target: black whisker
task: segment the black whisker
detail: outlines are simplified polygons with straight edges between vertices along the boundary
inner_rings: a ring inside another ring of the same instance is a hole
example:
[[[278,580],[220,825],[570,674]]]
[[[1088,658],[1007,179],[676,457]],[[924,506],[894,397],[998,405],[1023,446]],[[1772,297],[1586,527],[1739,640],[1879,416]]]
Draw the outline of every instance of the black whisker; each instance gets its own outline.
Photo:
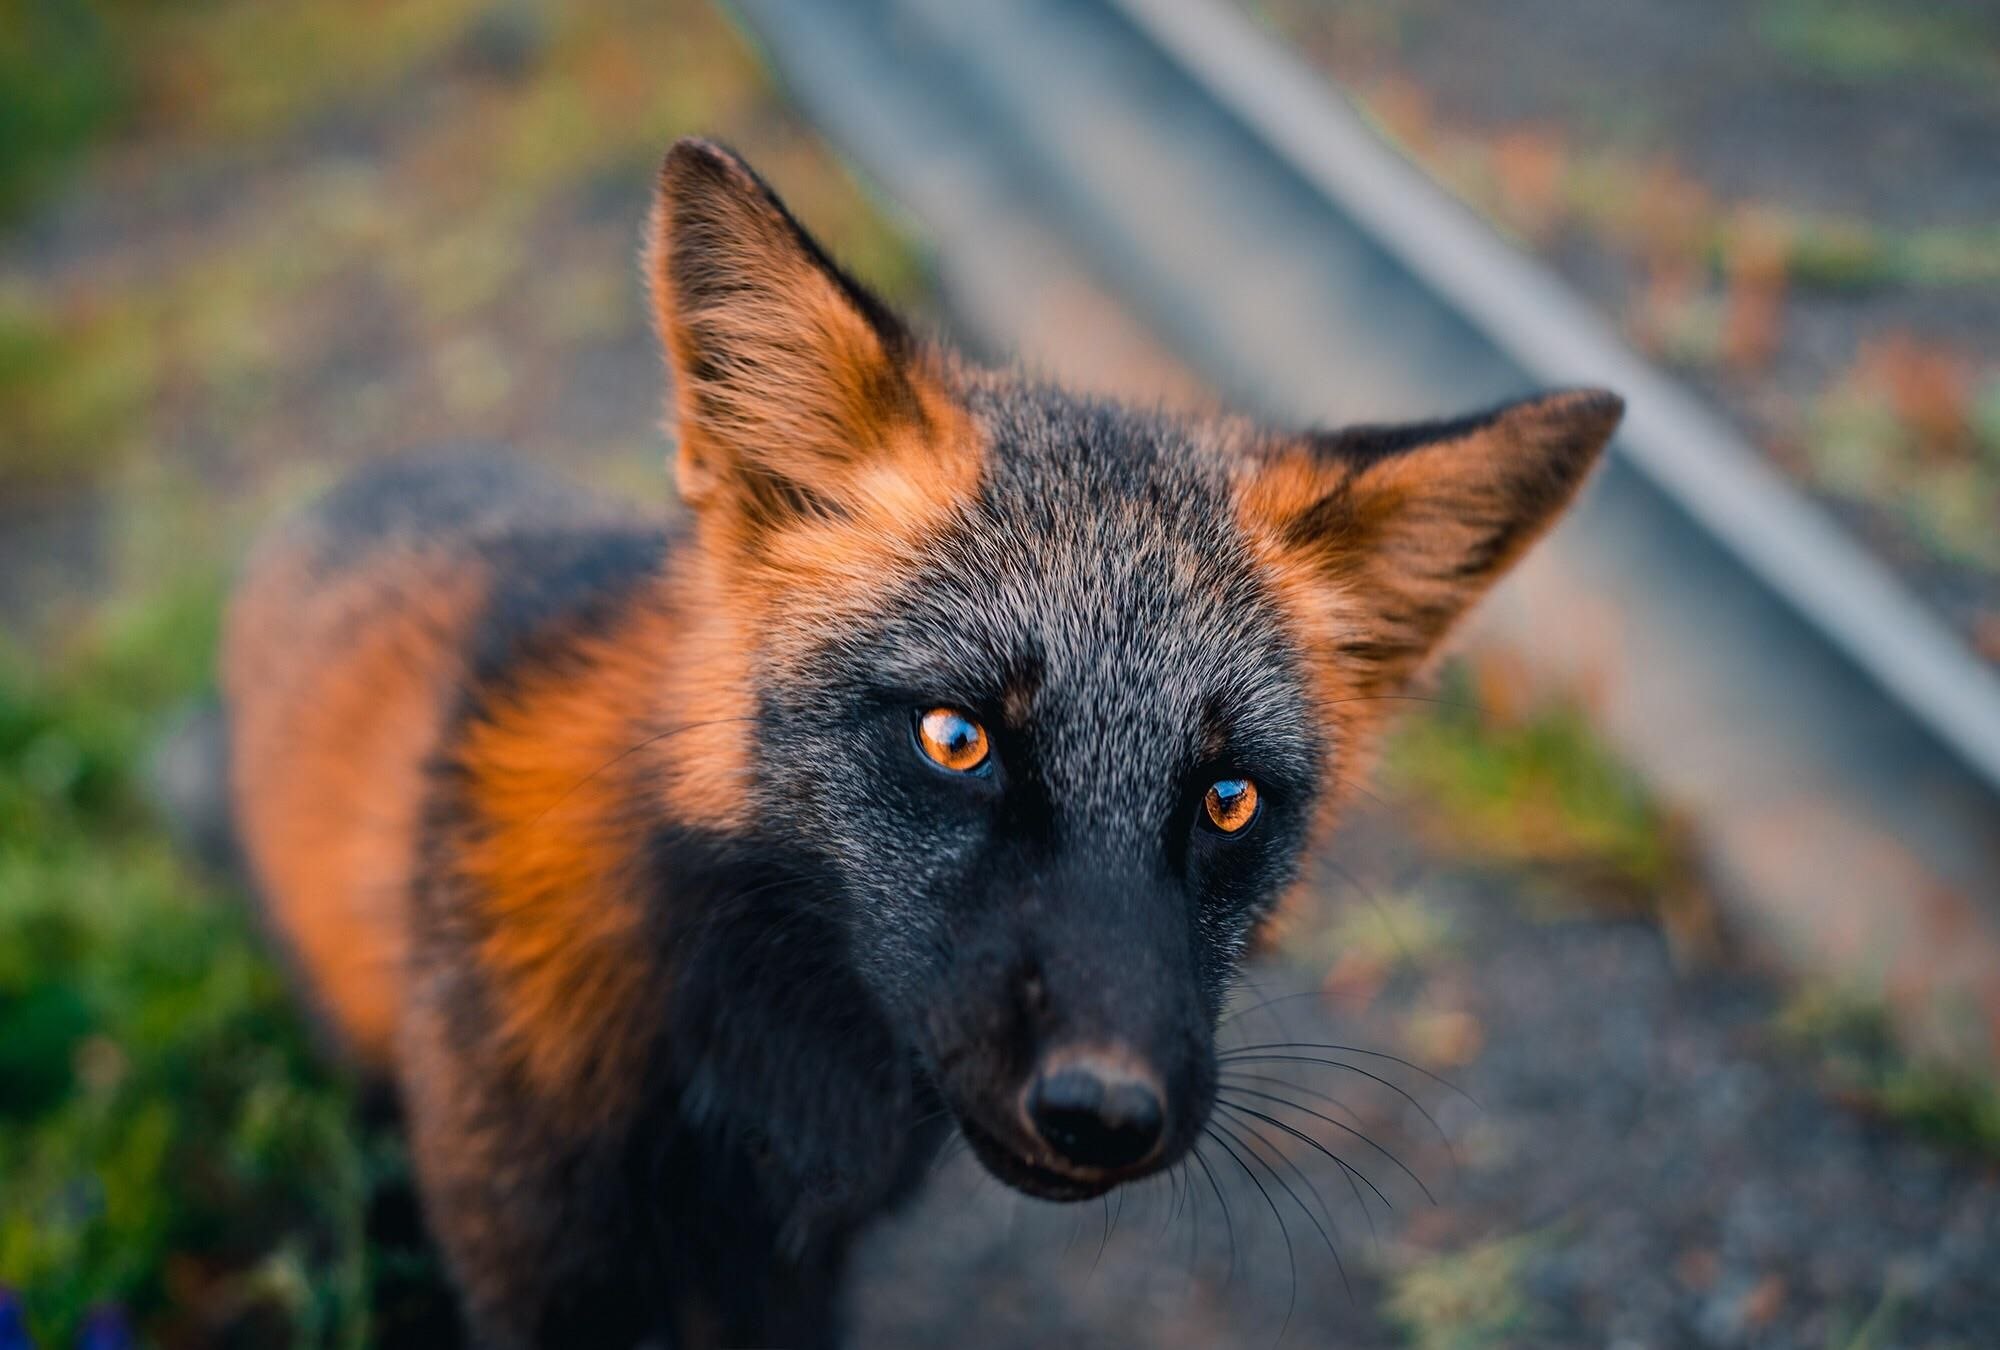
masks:
[[[1192,1285],[1200,1254],[1200,1225],[1198,1195],[1194,1193],[1193,1177],[1185,1174],[1182,1178],[1183,1183],[1182,1202],[1191,1209],[1190,1222],[1191,1227],[1188,1272],[1189,1280]],[[1180,1170],[1186,1171],[1184,1164]]]
[[[1317,1216],[1300,1201],[1287,1183],[1279,1182],[1319,1233],[1334,1261],[1346,1292],[1351,1300],[1353,1292],[1336,1244],[1328,1231],[1328,1226],[1339,1231],[1323,1196],[1305,1173],[1283,1150],[1252,1125],[1242,1123],[1243,1132],[1248,1138],[1238,1138],[1248,1151],[1251,1139],[1260,1143],[1302,1183],[1314,1198],[1326,1220],[1326,1226],[1321,1225]],[[1267,1159],[1259,1158],[1268,1170],[1271,1165]]]
[[[1393,1081],[1357,1066],[1341,1062],[1310,1057],[1257,1054],[1232,1057],[1242,1062],[1289,1061],[1314,1063],[1329,1067],[1341,1068],[1386,1086],[1410,1104],[1427,1121],[1450,1153],[1452,1146],[1449,1137],[1427,1108],[1412,1094]]]
[[[1390,802],[1372,789],[1361,778],[1349,776],[1336,770],[1335,779],[1337,786],[1350,789],[1361,793],[1386,811],[1393,811],[1394,807]]]
[[[1224,1289],[1232,1283],[1236,1258],[1236,1246],[1234,1238],[1233,1220],[1226,1200],[1211,1168],[1203,1156],[1197,1143],[1190,1154],[1201,1168],[1214,1192],[1224,1218],[1229,1250],[1229,1257]],[[1203,1133],[1209,1133],[1208,1126],[1203,1126]]]
[[[1241,1008],[1233,1009],[1217,1023],[1218,1030],[1228,1026],[1239,1017],[1271,1007],[1277,1004],[1321,996],[1319,989],[1310,989],[1262,999],[1256,1004]]]
[[[1115,1229],[1118,1216],[1122,1215],[1122,1206],[1124,1191],[1122,1187],[1117,1190],[1117,1209],[1115,1213],[1110,1210],[1108,1197],[1106,1201],[1105,1228],[1097,1252],[1092,1264],[1091,1272],[1093,1276],[1101,1261],[1107,1248],[1112,1233]]]
[[[1302,1140],[1331,1161],[1348,1177],[1357,1178],[1392,1212],[1395,1207],[1369,1176],[1334,1152],[1322,1142],[1276,1118],[1239,1103],[1218,1099],[1218,1105],[1234,1113],[1266,1121]],[[1356,1199],[1370,1222],[1372,1236],[1374,1232],[1372,1214],[1357,1193]]]
[[[1338,1110],[1357,1128],[1363,1124],[1361,1117],[1346,1103],[1328,1094],[1287,1079],[1226,1068],[1222,1070],[1222,1082],[1258,1082],[1284,1087],[1324,1102]],[[1431,1120],[1432,1127],[1438,1134],[1455,1174],[1463,1168],[1452,1141],[1435,1120]],[[1392,1083],[1386,1084],[1396,1090],[1430,1121],[1430,1116],[1420,1103]],[[1387,1082],[1354,1066],[1343,1066],[1376,1081]],[[1272,1100],[1281,1101],[1298,1109],[1305,1109],[1298,1104],[1273,1095]]]
[[[1336,1159],[1341,1163],[1340,1172],[1342,1179],[1349,1189],[1370,1230],[1371,1241],[1379,1247],[1379,1234],[1372,1211],[1365,1203],[1356,1180],[1356,1171],[1342,1160]],[[1360,1118],[1335,1099],[1327,1097],[1329,1103],[1343,1110],[1348,1110],[1358,1124]],[[1283,1080],[1264,1079],[1260,1076],[1252,1076],[1264,1081],[1277,1082],[1284,1086]]]
[[[1448,1136],[1428,1107],[1421,1103],[1399,1082],[1367,1070],[1358,1064],[1347,1064],[1341,1060],[1325,1060],[1316,1056],[1291,1056],[1287,1054],[1228,1054],[1228,1056],[1215,1056],[1226,1063],[1232,1060],[1241,1064],[1253,1064],[1275,1060],[1279,1062],[1301,1062],[1305,1064],[1319,1064],[1328,1068],[1343,1068],[1352,1074],[1358,1074],[1371,1082],[1377,1082],[1410,1104],[1444,1143],[1444,1150],[1452,1153],[1452,1136]],[[1426,1074],[1411,1063],[1409,1068],[1416,1068],[1416,1072],[1440,1082],[1482,1110],[1487,1110],[1460,1088],[1455,1088],[1434,1074]],[[1458,1154],[1452,1154],[1452,1165],[1458,1163]],[[1394,1056],[1380,1056],[1380,1058],[1394,1058]]]
[[[1388,1061],[1408,1069],[1456,1094],[1483,1111],[1483,1106],[1465,1089],[1411,1061],[1392,1054],[1342,1044],[1306,1042],[1273,1042],[1260,1044],[1232,1047],[1218,1058],[1239,1057],[1251,1051],[1313,1049],[1333,1051]],[[1320,1060],[1315,1062],[1338,1064],[1337,1061]],[[1340,1065],[1351,1068],[1356,1066]]]
[[[1163,1177],[1169,1188],[1169,1194],[1165,1220],[1162,1225],[1161,1234],[1164,1235],[1178,1218],[1186,1199],[1186,1195],[1182,1184],[1185,1179],[1185,1161],[1164,1172]]]
[[[1223,1069],[1222,1074],[1223,1081],[1236,1082],[1254,1082],[1289,1088],[1321,1101],[1344,1113],[1349,1122],[1358,1126],[1363,1124],[1362,1117],[1346,1103],[1331,1095],[1274,1075],[1259,1074],[1243,1070]]]
[[[1295,1309],[1297,1289],[1297,1271],[1295,1250],[1286,1224],[1268,1189],[1224,1138],[1225,1133],[1241,1144],[1242,1140],[1219,1121],[1213,1121],[1204,1129],[1220,1129],[1222,1134],[1210,1134],[1245,1173],[1265,1200],[1278,1223],[1287,1252],[1289,1275],[1288,1301],[1286,1315],[1277,1339],[1282,1342]]]
[[[1418,1187],[1428,1201],[1435,1205],[1436,1199],[1422,1180],[1393,1153],[1364,1133],[1332,1117],[1284,1098],[1248,1088],[1238,1088],[1237,1091],[1247,1095],[1274,1101],[1329,1124],[1352,1136],[1389,1160]],[[1231,1108],[1269,1121],[1305,1140],[1311,1141],[1311,1137],[1272,1116],[1239,1103],[1232,1103]],[[1330,1157],[1336,1157],[1322,1146],[1322,1150]]]
[[[1272,1034],[1282,1037],[1290,1037],[1293,1031],[1276,1013],[1269,1011],[1274,1004],[1289,996],[1266,996],[1264,984],[1253,977],[1248,969],[1240,967],[1230,977],[1230,999],[1256,997],[1255,1003],[1246,1002],[1228,1012],[1217,1024],[1217,1032],[1241,1019],[1261,1011],[1266,1013]]]

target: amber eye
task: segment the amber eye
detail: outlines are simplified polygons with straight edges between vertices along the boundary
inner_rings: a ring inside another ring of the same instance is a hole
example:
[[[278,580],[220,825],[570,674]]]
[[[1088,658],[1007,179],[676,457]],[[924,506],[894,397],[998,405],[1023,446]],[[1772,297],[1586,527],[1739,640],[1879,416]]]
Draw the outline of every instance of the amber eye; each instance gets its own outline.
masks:
[[[938,765],[956,772],[972,772],[984,764],[989,756],[988,735],[980,724],[960,711],[947,707],[937,707],[924,713],[918,724],[918,741],[925,754]]]
[[[1225,834],[1237,834],[1247,828],[1258,814],[1259,794],[1255,784],[1247,779],[1224,779],[1213,784],[1206,793],[1204,803],[1208,819],[1215,828]]]

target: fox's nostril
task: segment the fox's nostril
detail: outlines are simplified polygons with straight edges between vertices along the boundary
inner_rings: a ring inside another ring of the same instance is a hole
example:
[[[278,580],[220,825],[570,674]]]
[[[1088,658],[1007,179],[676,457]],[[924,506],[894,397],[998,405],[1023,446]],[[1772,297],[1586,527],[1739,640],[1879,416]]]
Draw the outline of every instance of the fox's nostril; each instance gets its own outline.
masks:
[[[1100,1169],[1125,1169],[1144,1161],[1157,1150],[1164,1128],[1164,1109],[1160,1096],[1151,1083],[1128,1077],[1107,1077],[1088,1067],[1071,1066],[1038,1076],[1030,1089],[1027,1111],[1038,1135],[1057,1153],[1074,1165]]]

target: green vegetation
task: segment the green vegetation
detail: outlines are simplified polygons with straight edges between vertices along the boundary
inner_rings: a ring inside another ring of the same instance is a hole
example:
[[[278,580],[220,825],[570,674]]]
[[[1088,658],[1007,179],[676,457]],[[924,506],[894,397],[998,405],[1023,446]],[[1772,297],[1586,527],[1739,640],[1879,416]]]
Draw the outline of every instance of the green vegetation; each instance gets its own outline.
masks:
[[[157,391],[159,354],[136,324],[108,315],[80,316],[66,323],[24,295],[0,293],[0,485],[33,485],[94,470],[118,459],[136,439],[147,403]]]
[[[1523,1266],[1547,1240],[1538,1234],[1525,1234],[1479,1244],[1459,1253],[1435,1257],[1405,1269],[1391,1278],[1384,1310],[1416,1350],[1483,1350],[1487,1347],[1521,1344],[1532,1330],[1533,1306],[1522,1285]]]
[[[840,256],[897,300],[911,300],[922,284],[914,254],[776,97],[752,53],[714,7],[696,0],[563,5],[554,0],[380,0],[361,22],[337,0],[141,4],[134,0],[0,0],[0,194],[12,190],[16,215],[60,182],[57,162],[31,155],[9,170],[6,145],[56,146],[41,125],[5,101],[78,103],[59,87],[69,76],[119,91],[60,145],[72,192],[92,228],[57,242],[37,271],[11,271],[0,288],[0,492],[88,485],[133,462],[201,456],[241,474],[307,456],[347,460],[399,443],[486,438],[538,450],[555,384],[589,347],[649,340],[631,259],[646,192],[663,147],[687,132],[722,134],[753,155]]]
[[[1447,671],[1438,702],[1405,719],[1391,741],[1384,761],[1383,782],[1410,801],[1427,843],[1451,855],[1481,863],[1555,875],[1635,908],[1650,909],[1655,896],[1684,883],[1686,859],[1672,818],[1654,801],[1637,775],[1608,749],[1591,727],[1586,708],[1573,699],[1547,698],[1533,701],[1512,715],[1476,705],[1470,670],[1462,664]]]
[[[699,0],[377,0],[360,20],[339,0],[0,0],[0,222],[14,223],[62,192],[90,227],[48,242],[0,280],[0,492],[18,499],[61,488],[89,504],[113,601],[66,593],[24,615],[25,639],[0,638],[0,1290],[20,1296],[39,1344],[70,1345],[90,1307],[120,1307],[149,1343],[362,1344],[435,1323],[437,1274],[416,1241],[399,1141],[359,1117],[354,1091],[315,1049],[242,895],[178,855],[147,801],[142,768],[150,748],[209,679],[219,597],[244,512],[391,447],[446,438],[504,440],[600,479],[658,481],[661,450],[650,409],[580,445],[569,390],[606,360],[652,350],[631,257],[653,168],[675,135],[717,133],[752,154],[839,253],[900,301],[914,300],[922,282],[911,252],[774,92],[738,33]]]
[[[1990,409],[2000,405],[2000,369],[1974,336],[1948,339],[1958,352],[1933,354],[1964,367],[1953,379],[1916,388],[1925,406],[1914,412],[1903,379],[1923,363],[1876,359],[1870,348],[1914,347],[1924,295],[2000,286],[2000,228],[1980,218],[1917,225],[1866,206],[1846,212],[1815,208],[1796,186],[1761,194],[1724,189],[1702,164],[1714,154],[1661,120],[1675,100],[1638,97],[1618,82],[1620,65],[1578,70],[1536,92],[1540,115],[1484,124],[1446,111],[1463,101],[1398,73],[1401,57],[1431,43],[1430,27],[1448,22],[1443,7],[1400,0],[1330,7],[1289,0],[1243,1],[1335,73],[1382,134],[1498,230],[1575,268],[1583,243],[1617,262],[1613,309],[1632,341],[1668,363],[1723,374],[1752,431],[1782,464],[1819,491],[1865,507],[1895,560],[2000,572],[2000,434]],[[1969,6],[1929,7],[1883,0],[1757,0],[1720,24],[1745,23],[1743,59],[1781,84],[1885,82],[1915,98],[1923,86],[2000,87],[2000,24]],[[1817,370],[1818,389],[1797,389],[1798,374],[1828,360],[1830,328],[1861,350],[1852,371]],[[1794,144],[1802,182],[1840,180],[1840,163]],[[2000,651],[2000,616],[1969,620],[1975,644],[1990,656]],[[1848,294],[1851,303],[1802,307],[1796,300],[1804,292]],[[1789,130],[1760,135],[1766,153],[1787,148]],[[1724,97],[1744,71],[1717,75]],[[1948,190],[1933,206],[1952,212]],[[1594,289],[1608,278],[1593,262]]]
[[[1440,127],[1425,113],[1412,123],[1402,115],[1409,95],[1391,83],[1389,99],[1370,105],[1377,125],[1464,201],[1508,234],[1534,245],[1570,228],[1596,234],[1655,269],[1689,268],[1722,276],[1747,252],[1770,251],[1770,263],[1787,282],[1828,292],[1899,286],[1937,289],[2000,283],[2000,230],[1985,225],[1893,228],[1854,217],[1717,201],[1667,156],[1637,154],[1621,144],[1578,144],[1542,127],[1492,134]]]
[[[1766,0],[1756,11],[1758,28],[1766,41],[1806,69],[1853,82],[1915,73],[1967,80],[2000,79],[2000,48],[1990,28],[1967,15],[1932,11],[1917,5],[1887,3],[1883,0]]]
[[[1589,705],[1574,692],[1509,690],[1521,680],[1500,657],[1488,656],[1482,665],[1462,661],[1446,668],[1437,700],[1401,721],[1387,745],[1380,779],[1432,852],[1466,866],[1508,872],[1530,912],[1554,919],[1590,912],[1643,916],[1659,923],[1678,957],[1687,960],[1711,959],[1721,951],[1722,925],[1700,867],[1697,845],[1685,824],[1595,732]]]
[[[57,178],[65,166],[126,109],[130,95],[125,73],[99,9],[85,0],[0,0],[0,222],[10,218]]]
[[[1865,1317],[1853,1322],[1845,1318],[1837,1318],[1826,1340],[1827,1350],[1883,1350],[1896,1343],[1894,1336],[1897,1322],[1907,1304],[1908,1298],[1896,1288],[1892,1281]]]
[[[1889,1014],[1878,999],[1824,986],[1805,988],[1792,997],[1777,1017],[1776,1028],[1782,1042],[1814,1059],[1831,1091],[1860,1109],[1893,1122],[1959,1152],[2000,1161],[2000,1086],[1990,1076],[1933,1057],[1913,1056],[1898,1043]]]
[[[1967,365],[1945,352],[1904,339],[1869,346],[1850,369],[1825,390],[1811,410],[1807,452],[1819,482],[1838,495],[1885,505],[1935,554],[1970,566],[2000,569],[2000,394],[2000,372],[1975,389]]]
[[[1365,116],[1407,155],[1497,226],[1535,246],[1571,229],[1597,236],[1653,273],[1690,267],[1727,275],[1746,252],[1765,255],[1791,285],[1836,290],[1886,286],[1939,288],[2000,283],[2000,230],[1987,222],[1950,226],[1893,227],[1855,216],[1785,208],[1770,200],[1721,201],[1677,157],[1658,110],[1636,101],[1611,69],[1564,85],[1562,111],[1552,118],[1478,127],[1444,116],[1428,91],[1397,72],[1397,54],[1447,11],[1389,0],[1331,8],[1299,0],[1244,0],[1246,7],[1337,73]],[[1747,8],[1757,34],[1787,61],[1844,79],[1937,74],[1988,83],[2000,78],[2000,29],[1989,20],[1873,0],[1762,0]]]
[[[269,139],[332,103],[377,94],[459,37],[486,10],[520,9],[531,20],[528,6],[491,6],[476,0],[389,0],[371,6],[365,23],[329,4],[268,5],[242,0],[155,4],[139,0],[0,0],[0,222],[20,213],[96,145],[144,122],[148,136],[184,140]]]
[[[1343,905],[1327,926],[1298,933],[1292,953],[1306,960],[1358,962],[1387,972],[1406,966],[1421,966],[1431,959],[1455,952],[1461,943],[1449,913],[1416,893],[1396,893],[1370,898],[1369,903]]]
[[[357,1130],[348,1089],[321,1067],[240,896],[179,858],[144,801],[140,765],[166,714],[203,687],[214,643],[217,582],[206,575],[111,609],[54,659],[0,654],[0,1178],[0,1285],[17,1290],[42,1344],[68,1344],[93,1305],[116,1303],[160,1338],[242,1335],[251,1343],[357,1343],[372,1283],[381,1277],[362,1240],[369,1191],[397,1176],[394,1148]]]

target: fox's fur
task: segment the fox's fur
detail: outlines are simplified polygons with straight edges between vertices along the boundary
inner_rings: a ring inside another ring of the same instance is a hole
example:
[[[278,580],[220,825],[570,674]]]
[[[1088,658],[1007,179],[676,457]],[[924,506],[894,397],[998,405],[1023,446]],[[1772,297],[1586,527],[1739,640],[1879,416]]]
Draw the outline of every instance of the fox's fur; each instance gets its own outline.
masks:
[[[1213,1027],[1234,965],[1366,764],[1384,710],[1453,622],[1561,512],[1616,423],[1620,402],[1599,391],[1548,395],[1449,423],[1299,434],[1236,420],[1141,413],[963,362],[923,341],[832,264],[749,169],[715,145],[687,141],[665,160],[645,264],[672,378],[680,489],[693,523],[679,534],[487,456],[368,472],[269,537],[252,560],[227,625],[225,672],[236,831],[274,926],[347,1053],[393,1087],[407,1116],[423,1203],[481,1341],[496,1345],[818,1343],[836,1338],[840,1270],[851,1235],[908,1189],[944,1132],[956,1126],[1001,1179],[1043,1195],[1079,1198],[1178,1160],[1205,1121],[1214,1091]],[[1107,1046],[1157,1083],[1166,1114],[1160,1149],[1141,1166],[1094,1169],[1055,1157],[1020,1116],[1023,1084],[1049,1054]],[[917,753],[911,720],[934,705],[967,710],[991,732],[991,766],[953,777]],[[1226,775],[1255,781],[1264,805],[1240,838],[1201,825],[1203,790]]]

